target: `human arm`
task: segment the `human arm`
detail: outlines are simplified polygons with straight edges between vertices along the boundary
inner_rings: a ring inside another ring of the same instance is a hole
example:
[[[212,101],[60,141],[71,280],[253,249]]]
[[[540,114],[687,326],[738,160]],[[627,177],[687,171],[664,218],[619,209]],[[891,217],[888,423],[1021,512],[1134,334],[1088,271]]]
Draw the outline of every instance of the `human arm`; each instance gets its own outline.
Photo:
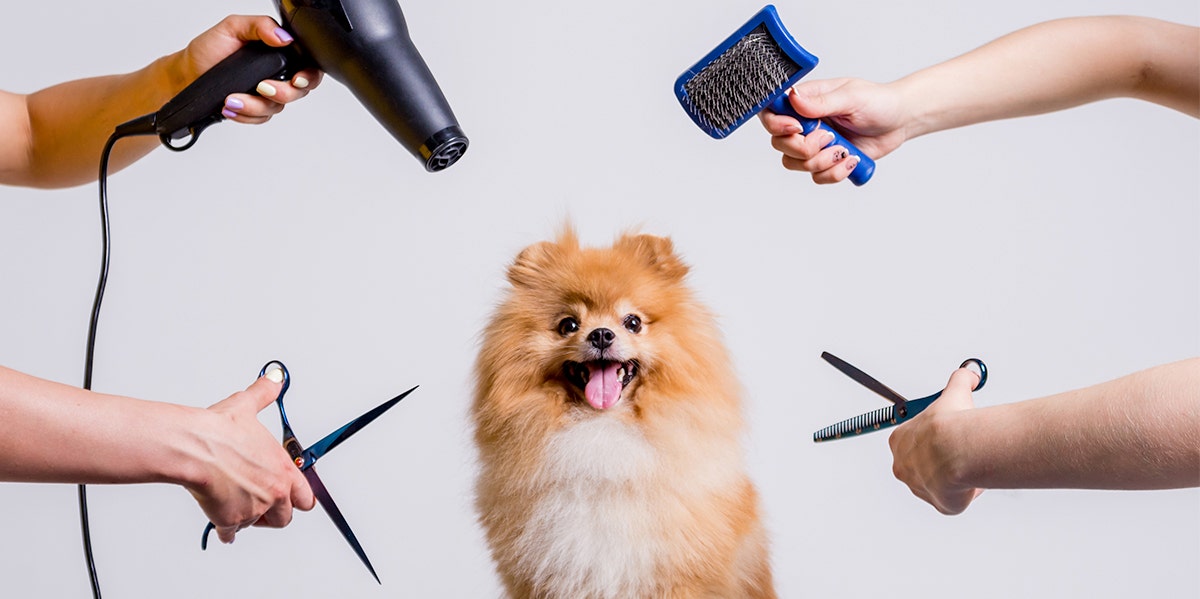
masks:
[[[269,17],[230,16],[194,39],[185,49],[161,58],[136,72],[69,81],[26,95],[0,91],[0,184],[50,188],[78,185],[96,179],[101,149],[117,125],[157,110],[201,74],[251,40],[261,40],[271,46],[286,46],[292,38]],[[320,82],[321,72],[309,68],[296,74],[290,81],[266,81],[276,92],[271,98],[245,93],[230,94],[225,103],[233,121],[261,124],[280,111],[285,104],[302,97]],[[110,164],[110,173],[127,166],[160,145],[155,137],[135,137],[116,145]]]
[[[0,367],[0,438],[5,439],[5,452],[0,458],[0,480],[14,482],[83,483],[90,484],[173,483],[188,489],[214,524],[222,542],[231,542],[237,530],[252,525],[283,527],[290,521],[293,508],[310,510],[315,502],[309,485],[276,438],[257,421],[257,413],[274,401],[281,384],[262,376],[248,388],[206,409],[97,393],[49,381]]]
[[[973,372],[961,368],[953,374],[941,398],[927,410],[895,430],[890,437],[894,475],[909,486],[913,493],[947,515],[961,513],[985,488],[1164,489],[1200,486],[1200,357],[1135,372],[1112,381],[1042,398],[976,409],[972,407],[971,390],[979,380]]]
[[[798,84],[790,96],[793,107],[805,117],[826,119],[840,129],[848,140],[874,159],[882,158],[908,140],[934,132],[982,122],[1050,112],[1108,98],[1129,97],[1156,103],[1200,118],[1200,29],[1150,18],[1123,16],[1069,18],[1041,23],[1007,35],[956,58],[883,85],[858,79],[815,80]],[[844,179],[852,167],[833,147],[821,149],[828,139],[800,135],[794,118],[764,112],[760,117],[787,169],[811,172],[816,183],[832,183]]]

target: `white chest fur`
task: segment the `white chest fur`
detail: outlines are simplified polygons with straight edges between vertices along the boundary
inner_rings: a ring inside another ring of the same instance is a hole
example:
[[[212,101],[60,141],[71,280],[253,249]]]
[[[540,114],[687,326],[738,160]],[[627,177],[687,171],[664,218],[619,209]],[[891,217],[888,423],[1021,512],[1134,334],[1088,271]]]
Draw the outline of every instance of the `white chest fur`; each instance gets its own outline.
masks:
[[[603,599],[644,595],[645,589],[652,588],[662,529],[665,525],[651,505],[656,490],[664,484],[661,460],[638,428],[611,414],[582,420],[554,435],[546,445],[543,464],[535,483],[539,489],[536,507],[520,538],[520,566],[541,590],[554,597]]]

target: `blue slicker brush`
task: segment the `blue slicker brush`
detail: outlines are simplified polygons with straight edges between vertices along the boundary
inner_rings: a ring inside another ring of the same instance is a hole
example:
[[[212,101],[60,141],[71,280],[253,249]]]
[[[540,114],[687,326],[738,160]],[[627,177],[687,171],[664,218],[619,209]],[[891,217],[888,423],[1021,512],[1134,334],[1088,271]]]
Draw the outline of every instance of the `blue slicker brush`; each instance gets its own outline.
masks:
[[[685,111],[704,132],[716,139],[722,139],[764,109],[796,118],[806,136],[818,129],[829,130],[835,136],[829,145],[840,145],[860,161],[848,178],[856,185],[863,185],[873,176],[875,162],[822,121],[801,117],[793,109],[788,98],[789,89],[817,65],[819,59],[799,45],[785,28],[773,5],[767,5],[732,35],[678,78],[675,84],[675,93]]]

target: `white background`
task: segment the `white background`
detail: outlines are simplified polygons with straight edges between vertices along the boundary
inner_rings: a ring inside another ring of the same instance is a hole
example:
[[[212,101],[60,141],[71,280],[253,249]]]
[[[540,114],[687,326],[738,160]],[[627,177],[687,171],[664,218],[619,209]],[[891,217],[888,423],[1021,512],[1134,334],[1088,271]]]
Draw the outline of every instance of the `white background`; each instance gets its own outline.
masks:
[[[283,359],[293,374],[289,413],[300,439],[310,442],[367,408],[416,383],[419,391],[321,463],[321,473],[378,569],[385,586],[376,586],[318,508],[283,530],[246,530],[234,545],[198,549],[205,518],[185,490],[170,486],[91,487],[94,544],[106,597],[496,597],[501,592],[471,509],[474,456],[466,417],[477,336],[504,285],[503,269],[523,246],[549,237],[570,217],[587,243],[603,244],[630,227],[672,237],[693,268],[691,282],[719,317],[746,392],[748,463],[763,495],[781,596],[1190,597],[1200,596],[1200,492],[990,491],[960,517],[942,517],[892,477],[886,433],[817,446],[812,431],[883,403],[817,358],[832,350],[911,397],[934,392],[963,358],[977,355],[991,366],[991,382],[976,398],[980,405],[1004,404],[1096,383],[1200,352],[1200,125],[1191,117],[1133,100],[1108,101],[1053,115],[981,125],[915,140],[883,160],[867,187],[821,187],[783,168],[756,121],[718,143],[695,129],[670,92],[675,78],[762,6],[741,0],[575,2],[454,0],[403,3],[411,32],[473,144],[463,161],[430,175],[333,80],[262,128],[221,124],[183,155],[160,151],[110,179],[114,258],[100,331],[94,387],[107,392],[204,407],[249,384],[266,360]],[[0,363],[42,377],[78,385],[100,248],[95,186],[56,191],[0,188]],[[1198,24],[1196,2],[1162,0],[818,3],[782,0],[776,6],[795,38],[823,60],[811,77],[855,76],[886,82],[1035,22],[1070,15],[1132,13]],[[23,93],[75,77],[133,70],[179,47],[228,13],[273,13],[267,1],[8,2],[0,16],[0,88]],[[72,485],[0,484],[0,597],[87,597]]]

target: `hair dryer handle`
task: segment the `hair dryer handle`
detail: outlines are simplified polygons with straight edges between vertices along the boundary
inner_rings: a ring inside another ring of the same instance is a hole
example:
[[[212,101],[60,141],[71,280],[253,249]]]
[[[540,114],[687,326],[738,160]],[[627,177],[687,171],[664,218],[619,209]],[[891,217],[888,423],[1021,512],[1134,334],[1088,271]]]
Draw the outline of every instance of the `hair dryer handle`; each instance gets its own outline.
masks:
[[[770,103],[766,108],[774,113],[789,116],[798,120],[804,135],[808,135],[819,129],[831,132],[834,136],[831,142],[825,146],[836,145],[843,147],[849,154],[858,158],[859,162],[848,177],[856,186],[860,186],[870,181],[875,169],[875,162],[831,127],[817,119],[810,119],[799,115],[791,105],[787,93],[781,95]]]
[[[291,47],[275,48],[260,42],[250,42],[211,68],[164,105],[155,115],[155,131],[166,146],[181,150],[169,142],[192,135],[193,140],[184,147],[190,146],[203,129],[224,119],[221,113],[227,94],[239,92],[252,93],[260,81],[267,79],[283,79],[301,69],[299,56]]]

